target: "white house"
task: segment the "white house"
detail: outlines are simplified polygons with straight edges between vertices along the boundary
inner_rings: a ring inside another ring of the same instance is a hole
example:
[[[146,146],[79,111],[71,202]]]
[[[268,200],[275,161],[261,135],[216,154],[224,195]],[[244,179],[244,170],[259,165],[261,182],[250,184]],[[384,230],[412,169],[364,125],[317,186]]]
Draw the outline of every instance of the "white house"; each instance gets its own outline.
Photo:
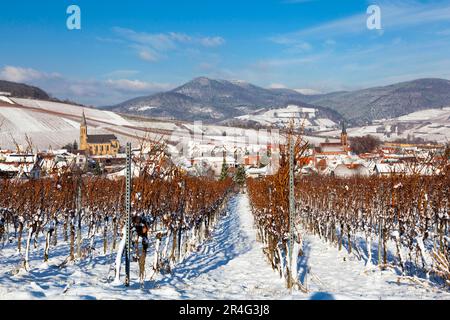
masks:
[[[332,174],[336,177],[344,178],[348,178],[356,176],[361,176],[366,177],[370,175],[370,173],[369,169],[364,166],[360,164],[349,166],[348,166],[344,164],[339,164],[333,171],[332,169]]]
[[[222,166],[224,161],[224,157],[222,156],[219,156],[215,157],[198,157],[193,159],[193,161],[192,165],[204,169],[209,169],[213,170],[214,174],[217,176],[219,176],[222,170]],[[225,159],[226,163],[230,169],[236,167],[236,165],[234,157],[230,156],[226,156]]]
[[[18,154],[12,153],[5,156],[0,163],[0,176],[11,178],[39,178],[41,174],[41,169],[39,165],[39,159],[37,155],[29,154]]]

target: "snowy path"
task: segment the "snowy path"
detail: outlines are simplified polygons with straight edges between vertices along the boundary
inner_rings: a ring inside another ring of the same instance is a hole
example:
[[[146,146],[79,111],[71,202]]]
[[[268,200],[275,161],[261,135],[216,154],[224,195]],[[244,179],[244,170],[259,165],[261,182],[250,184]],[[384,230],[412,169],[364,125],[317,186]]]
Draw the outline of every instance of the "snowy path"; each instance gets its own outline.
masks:
[[[114,255],[98,255],[92,259],[69,265],[62,269],[57,267],[67,255],[67,246],[62,242],[53,250],[48,264],[41,262],[42,250],[37,250],[31,258],[32,269],[28,273],[22,270],[19,274],[12,276],[10,271],[20,263],[21,257],[11,248],[0,250],[2,261],[0,265],[0,299],[162,299],[269,299],[289,297],[283,282],[266,261],[262,251],[262,245],[256,241],[256,233],[253,227],[253,219],[246,194],[230,198],[226,215],[222,216],[210,238],[199,247],[197,252],[191,254],[181,263],[175,267],[171,275],[159,275],[155,280],[149,280],[149,274],[142,290],[138,284],[136,263],[131,265],[131,285],[127,290],[122,286],[113,286],[108,280],[113,273],[111,267]],[[147,263],[149,271],[153,253],[149,251]]]
[[[173,277],[164,279],[163,284],[168,282],[183,291],[183,298],[228,299],[270,299],[287,297],[288,293],[283,282],[266,261],[262,251],[262,245],[256,241],[256,232],[253,226],[253,218],[250,209],[247,195],[238,195],[230,200],[227,216],[223,217],[210,240],[203,245],[200,252],[190,257],[175,270]],[[184,285],[179,286],[180,282]]]
[[[15,246],[7,246],[0,250],[0,299],[325,299],[450,299],[450,292],[434,287],[427,288],[404,281],[398,282],[398,276],[392,271],[366,270],[363,261],[324,242],[315,236],[304,235],[304,253],[299,262],[299,276],[310,291],[309,295],[299,292],[290,295],[279,275],[271,268],[262,251],[262,244],[257,241],[247,194],[240,194],[230,198],[226,215],[222,216],[210,238],[199,247],[197,252],[190,254],[183,262],[176,266],[171,275],[160,275],[151,281],[148,274],[143,288],[139,288],[138,273],[136,262],[131,265],[131,286],[126,289],[123,285],[115,286],[110,283],[113,271],[114,254],[97,254],[92,258],[61,268],[57,267],[68,255],[66,244],[62,241],[53,249],[48,263],[42,263],[42,248],[32,252],[30,272],[21,271],[14,276],[10,272],[19,264],[22,258],[15,250]],[[150,248],[147,261],[147,271],[151,268],[153,249]]]
[[[299,276],[310,292],[306,294],[299,292],[290,295],[279,276],[270,266],[266,260],[262,251],[262,245],[256,241],[256,232],[253,226],[253,219],[247,194],[240,194],[230,201],[228,215],[222,220],[212,238],[202,246],[200,253],[192,256],[175,271],[175,277],[167,281],[176,287],[180,283],[185,284],[178,288],[183,290],[182,298],[231,299],[403,299],[450,299],[450,292],[416,285],[406,280],[398,281],[399,277],[392,270],[382,271],[376,268],[366,269],[365,262],[347,253],[345,249],[341,251],[315,236],[304,234],[304,254],[299,261]]]

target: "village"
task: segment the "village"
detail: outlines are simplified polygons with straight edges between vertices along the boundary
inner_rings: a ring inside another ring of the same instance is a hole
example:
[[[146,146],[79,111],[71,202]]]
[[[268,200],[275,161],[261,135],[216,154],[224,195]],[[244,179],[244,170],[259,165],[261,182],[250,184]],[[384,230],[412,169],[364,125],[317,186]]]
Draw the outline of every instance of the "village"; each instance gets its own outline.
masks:
[[[358,154],[352,150],[352,137],[348,136],[345,124],[342,124],[340,139],[328,139],[324,142],[309,145],[302,158],[298,159],[296,175],[321,175],[341,178],[400,175],[438,175],[443,173],[442,164],[448,155],[448,146],[441,144],[422,144],[387,142],[381,142],[372,150]],[[287,146],[283,143],[276,143],[236,145],[228,142],[195,140],[189,142],[188,149],[183,155],[175,154],[173,146],[160,143],[163,148],[155,148],[156,143],[145,142],[133,147],[132,152],[134,160],[133,167],[134,176],[138,176],[145,166],[148,170],[163,169],[175,165],[192,176],[209,176],[217,179],[225,175],[234,176],[239,168],[243,168],[247,177],[257,178],[275,174],[278,169],[277,165],[285,152]],[[89,134],[84,111],[80,123],[80,135],[78,140],[68,144],[63,148],[35,152],[31,150],[0,150],[0,177],[12,179],[34,179],[76,170],[92,175],[104,175],[113,179],[124,175],[126,158],[125,149],[114,134]]]

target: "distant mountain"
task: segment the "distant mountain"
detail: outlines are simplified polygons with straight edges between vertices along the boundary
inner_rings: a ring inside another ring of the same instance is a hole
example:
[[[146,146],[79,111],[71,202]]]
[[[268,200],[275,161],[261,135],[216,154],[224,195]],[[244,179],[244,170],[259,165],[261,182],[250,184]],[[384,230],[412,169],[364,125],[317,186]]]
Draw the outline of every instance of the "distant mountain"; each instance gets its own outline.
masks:
[[[339,113],[327,108],[317,107],[305,102],[305,96],[293,90],[285,89],[266,89],[246,82],[238,81],[217,80],[200,77],[170,91],[132,99],[117,105],[102,108],[114,111],[156,117],[172,118],[182,120],[201,120],[209,122],[218,122],[238,116],[249,114],[257,110],[283,107],[291,103],[304,107],[316,107],[327,117],[338,122],[342,118]]]
[[[50,100],[50,96],[43,90],[39,88],[25,84],[12,82],[8,81],[0,80],[0,92],[9,92],[12,96],[20,98],[30,98],[44,100]]]
[[[225,122],[239,116],[250,114],[262,109],[266,110],[286,107],[287,104],[294,104],[304,107],[312,107],[318,109],[321,117],[328,118],[337,123],[344,118],[354,125],[362,125],[375,120],[394,118],[422,110],[450,106],[450,81],[442,79],[422,79],[385,86],[353,91],[345,91],[314,95],[305,95],[291,89],[265,89],[246,82],[236,81],[217,80],[200,77],[170,91],[137,98],[106,108],[113,111],[156,117],[172,118],[182,120],[201,120],[209,122]]]
[[[356,124],[364,124],[373,120],[394,118],[421,110],[450,106],[450,81],[442,79],[419,79],[417,80],[390,85],[349,92],[337,92],[319,95],[304,96],[304,101],[310,103],[330,108],[339,112],[347,119]]]

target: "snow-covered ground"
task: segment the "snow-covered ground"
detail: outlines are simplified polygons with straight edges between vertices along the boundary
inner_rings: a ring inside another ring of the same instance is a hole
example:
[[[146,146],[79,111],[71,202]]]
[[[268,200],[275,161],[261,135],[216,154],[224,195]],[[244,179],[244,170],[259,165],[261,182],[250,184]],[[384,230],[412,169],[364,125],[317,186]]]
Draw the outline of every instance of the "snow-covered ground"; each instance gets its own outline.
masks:
[[[62,268],[58,267],[68,254],[68,246],[61,240],[50,253],[49,263],[42,263],[42,246],[31,253],[30,260],[31,269],[28,273],[23,270],[14,275],[10,272],[17,268],[22,258],[12,245],[8,244],[0,250],[0,299],[450,299],[450,292],[444,289],[431,286],[426,287],[404,280],[400,280],[394,272],[365,268],[364,262],[330,246],[314,236],[305,235],[304,255],[299,261],[299,277],[309,289],[310,293],[295,292],[291,294],[284,288],[284,283],[268,264],[262,250],[262,246],[257,240],[248,198],[246,194],[239,194],[229,201],[227,212],[221,219],[209,240],[199,246],[197,252],[192,253],[182,262],[175,267],[171,275],[159,275],[151,279],[149,270],[142,288],[138,282],[138,272],[136,263],[131,264],[131,284],[129,288],[110,283],[114,276],[113,265],[114,255],[97,253],[90,259],[70,264]],[[151,245],[147,259],[147,269],[150,270],[153,244]],[[100,238],[96,247],[101,247]]]
[[[313,108],[305,108],[294,105],[290,105],[285,108],[272,109],[265,111],[265,109],[260,110],[251,114],[236,117],[236,119],[245,120],[250,120],[255,121],[263,125],[267,125],[281,127],[288,127],[293,119],[295,119],[295,126],[303,126],[307,129],[311,129],[315,131],[329,130],[338,127],[336,123],[327,118],[319,118],[317,115],[318,110]]]
[[[388,270],[382,271],[375,266],[365,268],[365,262],[353,255],[349,256],[346,251],[338,251],[338,249],[325,243],[316,236],[307,235],[305,238],[305,255],[300,263],[301,267],[300,275],[306,285],[311,292],[312,297],[324,295],[336,299],[347,299],[358,300],[362,299],[377,300],[402,300],[407,299],[430,300],[450,300],[450,291],[421,281],[420,279],[417,284],[408,278],[399,277],[394,270]]]
[[[0,101],[2,101],[10,104],[14,104],[15,103],[8,98],[9,97],[4,96],[0,96]]]
[[[156,140],[164,139],[170,143],[176,144],[182,141],[195,139],[194,133],[202,139],[199,143],[213,144],[219,146],[224,146],[231,150],[234,146],[244,144],[259,144],[265,147],[269,142],[278,143],[271,140],[272,135],[265,130],[260,131],[214,125],[203,125],[199,123],[183,123],[176,121],[162,121],[145,118],[128,117],[112,112],[89,108],[63,103],[30,99],[6,98],[0,105],[0,148],[15,150],[17,144],[26,147],[27,143],[26,134],[32,141],[35,149],[44,150],[51,148],[58,149],[67,144],[79,139],[79,128],[82,112],[86,115],[89,134],[97,134],[112,133],[117,136],[122,145],[129,141],[137,146],[140,138],[144,137]],[[326,138],[306,137],[313,143],[323,142]],[[279,143],[283,142],[283,137]]]
[[[446,107],[441,109],[431,109],[414,112],[397,118],[378,120],[374,121],[372,125],[357,127],[347,128],[349,136],[358,136],[371,135],[376,136],[383,140],[394,140],[404,138],[411,136],[431,141],[436,141],[440,143],[447,143],[450,138],[450,107]],[[327,136],[339,136],[340,130],[323,131],[320,135]]]

